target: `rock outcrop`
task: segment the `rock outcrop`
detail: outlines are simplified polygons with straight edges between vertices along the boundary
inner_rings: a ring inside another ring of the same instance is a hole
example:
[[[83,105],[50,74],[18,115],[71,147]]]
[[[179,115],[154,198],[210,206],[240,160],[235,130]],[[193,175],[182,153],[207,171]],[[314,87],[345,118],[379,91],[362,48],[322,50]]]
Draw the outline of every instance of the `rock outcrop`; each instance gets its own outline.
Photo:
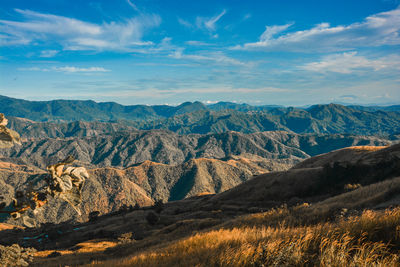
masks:
[[[3,148],[9,148],[13,146],[15,144],[20,144],[20,137],[18,133],[14,131],[7,128],[8,121],[5,117],[4,114],[0,113],[0,149]]]

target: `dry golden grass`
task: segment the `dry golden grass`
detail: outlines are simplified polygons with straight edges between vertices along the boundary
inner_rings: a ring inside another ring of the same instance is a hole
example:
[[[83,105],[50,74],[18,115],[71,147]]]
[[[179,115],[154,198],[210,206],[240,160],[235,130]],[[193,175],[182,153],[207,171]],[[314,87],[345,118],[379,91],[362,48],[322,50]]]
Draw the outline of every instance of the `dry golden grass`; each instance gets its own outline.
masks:
[[[39,251],[35,253],[35,257],[44,258],[55,252],[57,252],[61,254],[62,255],[72,254],[91,253],[100,252],[104,251],[109,248],[113,247],[117,245],[117,242],[105,241],[100,241],[92,240],[94,241],[90,241],[79,243],[75,246],[74,250],[49,250]]]
[[[15,229],[16,228],[20,229],[24,229],[24,227],[14,225],[5,223],[0,223],[0,231],[7,230]]]
[[[371,152],[380,150],[389,147],[387,146],[351,146],[353,147],[348,147],[345,149],[350,149],[362,151],[367,151]]]
[[[364,211],[361,215],[339,219],[337,221],[301,226],[308,216],[304,211],[309,208],[305,205],[293,209],[281,208],[258,214],[243,217],[207,232],[199,233],[187,238],[170,243],[153,250],[149,249],[126,258],[94,263],[90,266],[249,266],[378,266],[399,266],[400,230],[400,208],[383,212],[369,211]]]
[[[40,258],[45,258],[52,254],[52,253],[57,252],[61,254],[62,255],[68,255],[73,254],[73,251],[69,250],[44,250],[42,251],[37,251],[34,255],[35,257]]]
[[[207,192],[200,192],[202,193],[198,193],[194,196],[203,196],[208,195],[212,195],[215,193]]]
[[[83,242],[76,245],[77,249],[76,252],[79,253],[87,253],[94,252],[103,251],[111,247],[113,247],[117,245],[117,242],[104,241],[98,242],[89,241],[87,242]]]

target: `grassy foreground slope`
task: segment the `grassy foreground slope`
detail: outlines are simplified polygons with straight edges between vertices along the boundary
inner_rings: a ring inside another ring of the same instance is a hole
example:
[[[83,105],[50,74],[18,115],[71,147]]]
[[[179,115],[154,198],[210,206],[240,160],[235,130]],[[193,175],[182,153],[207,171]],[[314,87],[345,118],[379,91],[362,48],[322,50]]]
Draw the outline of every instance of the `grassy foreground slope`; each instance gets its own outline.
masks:
[[[388,210],[379,212],[368,210],[359,215],[343,218],[339,218],[335,221],[307,224],[307,207],[299,206],[292,209],[283,208],[275,209],[268,212],[241,217],[207,231],[200,232],[190,237],[150,248],[122,259],[94,262],[86,266],[398,266],[400,243],[399,231],[400,209]]]

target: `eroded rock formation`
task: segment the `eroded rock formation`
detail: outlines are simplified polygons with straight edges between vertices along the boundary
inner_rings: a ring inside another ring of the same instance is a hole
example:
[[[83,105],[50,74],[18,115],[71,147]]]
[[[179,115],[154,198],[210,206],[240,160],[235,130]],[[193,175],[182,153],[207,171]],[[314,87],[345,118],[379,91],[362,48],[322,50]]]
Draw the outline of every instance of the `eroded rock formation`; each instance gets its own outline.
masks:
[[[12,147],[15,143],[20,144],[20,137],[18,133],[14,131],[7,128],[6,126],[8,123],[8,121],[4,114],[0,113],[0,148],[7,148]]]

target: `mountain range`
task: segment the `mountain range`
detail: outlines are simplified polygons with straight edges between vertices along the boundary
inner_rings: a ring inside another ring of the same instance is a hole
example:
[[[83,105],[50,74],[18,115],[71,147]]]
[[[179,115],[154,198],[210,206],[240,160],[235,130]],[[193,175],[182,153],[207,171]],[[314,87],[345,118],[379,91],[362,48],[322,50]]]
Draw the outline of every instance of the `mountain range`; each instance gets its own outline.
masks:
[[[44,132],[41,138],[29,138],[22,139],[21,145],[16,145],[11,148],[0,150],[0,156],[11,162],[32,165],[43,169],[48,165],[53,164],[65,158],[69,155],[73,155],[82,165],[90,167],[96,166],[101,167],[111,166],[118,167],[127,167],[141,163],[147,160],[165,164],[180,164],[192,159],[200,158],[223,159],[234,155],[237,156],[249,154],[269,159],[284,161],[288,164],[294,164],[309,157],[348,146],[363,145],[388,145],[396,142],[387,139],[371,136],[362,136],[343,134],[298,134],[281,131],[262,132],[247,134],[232,131],[213,134],[198,134],[180,135],[170,131],[162,130],[136,131],[116,131],[112,130],[110,134],[94,135],[94,131],[86,137],[85,131],[77,131],[76,136],[48,138]]]
[[[268,106],[252,106],[245,104],[239,104],[223,102],[206,106],[200,102],[186,102],[178,106],[157,105],[153,106],[140,105],[126,106],[111,102],[97,103],[93,101],[60,100],[46,101],[29,101],[0,96],[0,111],[9,116],[19,117],[38,122],[70,122],[74,121],[101,122],[115,122],[107,127],[114,127],[119,128],[130,127],[141,130],[160,129],[167,129],[181,134],[196,133],[204,134],[209,133],[218,133],[226,131],[236,131],[246,133],[281,130],[297,133],[344,133],[364,135],[395,135],[400,133],[400,113],[399,106],[379,107],[344,106],[339,104],[315,105],[305,109],[290,107]],[[43,124],[39,126],[31,126],[46,129],[59,127],[52,124]],[[28,120],[21,124],[28,125]],[[96,127],[89,124],[87,128]]]

